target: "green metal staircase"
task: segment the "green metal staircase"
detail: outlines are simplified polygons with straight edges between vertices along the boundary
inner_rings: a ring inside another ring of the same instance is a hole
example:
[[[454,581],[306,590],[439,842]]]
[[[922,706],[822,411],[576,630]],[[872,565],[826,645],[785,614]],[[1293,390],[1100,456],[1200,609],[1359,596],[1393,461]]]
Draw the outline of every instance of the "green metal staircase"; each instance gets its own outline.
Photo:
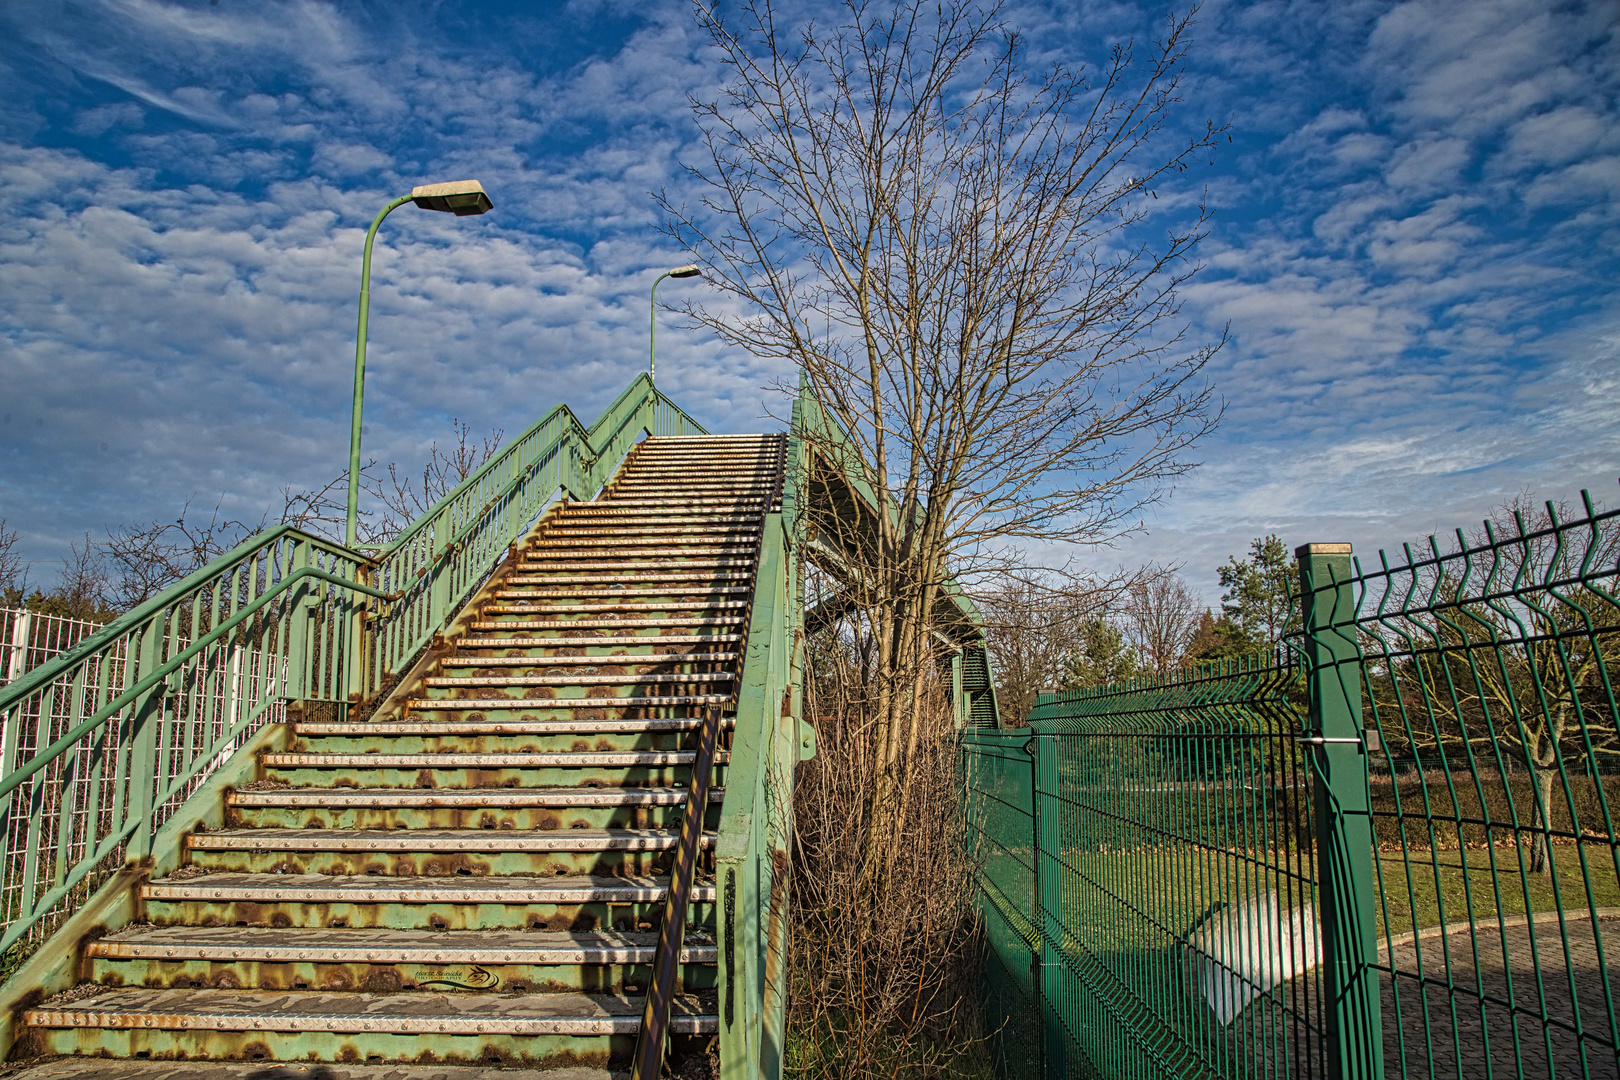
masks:
[[[785,927],[785,881],[775,881],[790,829],[777,788],[812,745],[791,707],[798,580],[790,540],[795,498],[789,436],[707,436],[641,378],[596,426],[556,425],[548,445],[521,447],[492,498],[451,496],[391,549],[373,558],[304,536],[263,538],[106,629],[42,676],[0,689],[7,736],[1,787],[9,832],[45,870],[21,878],[15,854],[0,885],[10,921],[3,943],[24,963],[0,991],[11,1058],[73,1056],[50,1064],[51,1076],[101,1075],[98,1059],[311,1062],[444,1067],[576,1070],[562,1075],[616,1075],[631,1063],[658,963],[674,972],[666,1032],[676,1055],[719,1053],[726,1076],[774,1075],[780,1064],[782,986],[768,954]],[[667,893],[682,822],[696,799],[695,860],[684,942]],[[711,791],[692,783],[704,723],[721,731]],[[269,681],[219,707],[245,662]],[[550,468],[564,497],[528,515]],[[274,699],[291,700],[286,724],[255,724]]]
[[[398,719],[292,723],[288,750],[261,753],[255,790],[227,793],[227,828],[188,835],[180,870],[140,887],[146,923],[89,943],[89,980],[103,992],[23,1014],[31,1048],[44,1053],[179,1058],[453,1061],[600,1066],[629,1057],[638,1030],[659,913],[703,708],[732,706],[764,517],[780,496],[785,437],[694,437],[640,443],[600,500],[566,504],[549,516],[459,618],[426,673],[405,685]],[[717,1035],[712,882],[692,891],[701,929],[688,946],[672,1035]]]

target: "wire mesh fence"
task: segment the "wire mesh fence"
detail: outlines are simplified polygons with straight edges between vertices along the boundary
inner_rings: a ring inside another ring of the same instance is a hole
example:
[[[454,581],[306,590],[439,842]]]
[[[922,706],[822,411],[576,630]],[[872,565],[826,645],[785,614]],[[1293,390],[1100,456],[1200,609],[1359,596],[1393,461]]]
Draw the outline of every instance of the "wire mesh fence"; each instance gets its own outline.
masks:
[[[1039,1061],[1029,1065],[1030,1038],[1002,1039],[1004,1076],[1620,1077],[1614,999],[1620,959],[1620,850],[1612,810],[1620,791],[1620,716],[1613,685],[1620,654],[1620,512],[1596,510],[1588,498],[1577,512],[1525,509],[1361,567],[1345,545],[1308,545],[1299,552],[1301,626],[1275,656],[1178,675],[1174,679],[1041,696],[1027,728],[967,734],[963,747],[974,842],[981,853],[987,1018],[993,1030],[1038,1032]]]

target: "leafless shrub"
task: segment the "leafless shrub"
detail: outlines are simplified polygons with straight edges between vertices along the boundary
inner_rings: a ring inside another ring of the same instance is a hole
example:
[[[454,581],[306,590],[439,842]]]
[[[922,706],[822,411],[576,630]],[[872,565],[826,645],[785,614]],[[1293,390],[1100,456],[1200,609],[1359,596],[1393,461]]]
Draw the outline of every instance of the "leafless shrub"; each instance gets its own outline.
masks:
[[[797,1075],[833,1078],[987,1076],[975,1005],[977,962],[971,903],[974,887],[973,854],[963,846],[956,738],[944,688],[931,684],[923,702],[924,732],[902,768],[912,795],[895,827],[892,871],[876,883],[868,879],[864,845],[873,819],[881,759],[872,752],[872,695],[846,627],[845,635],[819,634],[807,669],[805,707],[818,729],[817,757],[800,766],[796,777],[788,1071]]]

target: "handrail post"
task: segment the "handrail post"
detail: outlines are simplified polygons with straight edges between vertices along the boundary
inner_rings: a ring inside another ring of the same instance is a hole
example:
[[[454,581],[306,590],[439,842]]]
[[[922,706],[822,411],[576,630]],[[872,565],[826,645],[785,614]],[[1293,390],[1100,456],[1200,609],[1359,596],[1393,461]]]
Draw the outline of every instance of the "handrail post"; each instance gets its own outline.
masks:
[[[157,768],[157,739],[167,705],[168,688],[164,680],[153,685],[131,705],[128,815],[136,824],[126,848],[126,862],[138,863],[150,855],[153,838],[154,799]],[[157,615],[143,627],[136,648],[139,659],[137,664],[126,663],[129,681],[133,683],[137,674],[143,675],[159,665],[166,619]]]
[[[430,584],[428,620],[434,634],[439,633],[449,618],[449,599],[452,558],[452,553],[449,549],[452,522],[449,514],[442,514],[433,522],[432,541],[432,561],[429,566]]]
[[[1361,661],[1357,638],[1350,544],[1301,545],[1296,551],[1301,591],[1311,733],[1320,740],[1304,750],[1315,757],[1315,825],[1323,938],[1323,984],[1329,1076],[1336,1080],[1379,1080],[1383,1077],[1381,1000],[1378,980],[1372,830],[1368,783],[1368,758],[1362,730]]]

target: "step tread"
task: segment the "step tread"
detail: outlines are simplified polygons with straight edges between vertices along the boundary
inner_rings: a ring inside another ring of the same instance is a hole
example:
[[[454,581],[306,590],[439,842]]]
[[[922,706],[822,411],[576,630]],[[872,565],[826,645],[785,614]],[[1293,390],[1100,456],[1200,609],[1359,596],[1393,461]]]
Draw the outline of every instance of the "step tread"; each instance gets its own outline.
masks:
[[[679,841],[675,830],[626,829],[575,829],[529,830],[470,829],[339,829],[267,828],[259,829],[226,829],[190,835],[186,844],[191,850],[225,851],[440,852],[555,852],[637,850],[669,850]]]
[[[701,725],[702,717],[673,717],[669,718],[581,720],[433,720],[322,722],[297,722],[294,726],[294,734],[312,736],[381,736],[386,735],[445,736],[460,735],[479,736],[524,735],[623,734],[692,730]],[[734,717],[724,717],[722,723],[726,726],[734,726]]]
[[[585,1067],[527,1068],[404,1064],[362,1064],[249,1060],[239,1061],[201,1059],[188,1061],[79,1057],[63,1057],[10,1066],[5,1075],[8,1080],[630,1080],[630,1073]]]
[[[113,989],[69,1004],[26,1011],[25,1022],[33,1026],[189,1030],[371,1032],[530,1035],[632,1033],[639,1028],[642,1001],[615,995],[564,993],[523,995],[415,992],[390,994],[196,989],[139,989]],[[703,1016],[701,1007],[692,999],[676,999],[671,1012],[674,1030],[694,1030],[693,1021]]]
[[[645,708],[656,707],[724,705],[733,698],[729,694],[640,696],[623,697],[541,698],[508,697],[451,699],[413,698],[407,700],[407,709],[422,711],[445,711],[531,709]]]
[[[736,676],[731,672],[687,673],[567,675],[493,676],[434,676],[423,679],[424,686],[445,688],[454,687],[506,686],[519,687],[545,686],[650,685],[664,683],[696,683],[733,681]]]
[[[121,930],[87,945],[87,955],[93,958],[283,962],[470,964],[636,963],[649,961],[657,942],[657,933],[502,930],[457,930],[451,931],[369,928],[341,929],[179,926]],[[712,963],[716,947],[700,932],[689,930],[683,960],[698,963]]]
[[[459,648],[532,648],[582,647],[622,647],[628,644],[660,645],[681,644],[729,643],[741,641],[742,635],[734,633],[727,634],[641,635],[630,637],[533,638],[513,637],[470,637],[456,639],[454,643]],[[546,657],[526,658],[541,661],[551,659]]]
[[[737,660],[741,653],[731,652],[693,651],[674,653],[657,653],[635,654],[626,653],[576,656],[524,657],[489,657],[454,655],[442,658],[439,662],[441,669],[483,666],[524,666],[593,665],[722,662]]]
[[[239,807],[275,807],[335,809],[358,808],[562,808],[681,805],[686,799],[685,787],[642,787],[630,788],[603,786],[597,787],[410,789],[392,788],[334,788],[310,787],[228,792],[227,805]],[[724,788],[711,788],[710,802],[719,803],[724,799]]]
[[[667,891],[667,878],[572,875],[550,877],[510,876],[459,877],[295,874],[263,874],[226,872],[205,874],[180,880],[158,879],[141,886],[141,897],[150,900],[199,900],[326,903],[572,904],[604,901],[622,903],[663,901]],[[693,885],[693,901],[713,901],[716,891],[712,885]]]
[[[337,753],[287,752],[264,754],[262,760],[265,766],[278,768],[514,768],[538,766],[565,768],[574,767],[690,764],[696,757],[696,751],[639,751],[453,751],[406,753]],[[716,761],[725,761],[726,753],[717,752]]]

